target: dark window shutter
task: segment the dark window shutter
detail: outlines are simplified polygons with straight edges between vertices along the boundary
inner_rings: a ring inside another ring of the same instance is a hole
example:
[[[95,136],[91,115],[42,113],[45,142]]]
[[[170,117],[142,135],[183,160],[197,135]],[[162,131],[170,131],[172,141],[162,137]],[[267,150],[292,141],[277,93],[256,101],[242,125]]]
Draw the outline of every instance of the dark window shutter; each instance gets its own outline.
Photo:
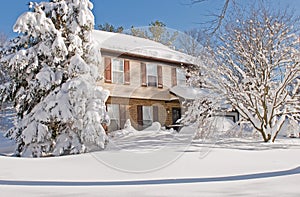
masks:
[[[163,79],[162,70],[162,66],[157,66],[158,81],[158,88],[163,88]]]
[[[158,115],[159,115],[158,111],[159,113],[159,109],[158,106],[153,106],[153,122],[158,122],[159,120]]]
[[[143,109],[142,105],[138,105],[137,108],[137,118],[138,128],[141,129],[143,128]]]
[[[130,83],[130,64],[129,60],[124,60],[124,81],[126,85],[129,85]]]
[[[112,69],[111,71],[111,58],[107,57],[105,57],[105,70],[104,74],[105,80],[106,83],[110,83],[112,82],[111,77],[112,74],[111,73]]]
[[[147,85],[147,74],[146,71],[147,73],[146,68],[146,64],[145,63],[141,63],[141,86],[142,86],[146,87]]]
[[[120,129],[123,129],[126,121],[127,120],[126,117],[126,105],[120,105]]]
[[[176,68],[172,68],[171,73],[172,77],[171,75],[172,79],[171,77],[172,82],[172,86],[176,86],[177,84],[177,77]]]

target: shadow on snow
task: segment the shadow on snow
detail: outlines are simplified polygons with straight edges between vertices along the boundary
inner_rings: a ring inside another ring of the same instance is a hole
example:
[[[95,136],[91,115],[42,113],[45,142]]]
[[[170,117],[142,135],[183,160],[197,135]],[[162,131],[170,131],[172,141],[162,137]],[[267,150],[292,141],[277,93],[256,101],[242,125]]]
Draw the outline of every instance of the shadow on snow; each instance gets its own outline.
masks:
[[[221,182],[234,181],[244,180],[259,179],[277,177],[292,175],[300,174],[300,166],[289,170],[270,172],[251,174],[221,177],[203,178],[188,178],[170,179],[148,180],[124,181],[97,181],[89,182],[81,181],[83,182],[73,181],[68,182],[64,181],[24,181],[4,180],[0,180],[0,185],[23,186],[120,186],[143,185],[150,185],[173,184],[197,183],[217,182]]]

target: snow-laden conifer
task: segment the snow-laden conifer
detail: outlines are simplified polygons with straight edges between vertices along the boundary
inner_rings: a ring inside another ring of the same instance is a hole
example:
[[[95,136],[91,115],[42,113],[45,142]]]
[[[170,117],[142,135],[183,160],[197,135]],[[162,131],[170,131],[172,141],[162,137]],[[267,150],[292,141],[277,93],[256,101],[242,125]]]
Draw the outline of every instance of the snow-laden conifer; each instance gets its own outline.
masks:
[[[16,155],[38,157],[52,155],[75,154],[104,148],[107,137],[101,123],[107,121],[105,103],[109,93],[96,85],[101,57],[99,51],[93,42],[92,32],[94,25],[94,17],[91,11],[94,5],[88,0],[51,0],[50,2],[30,3],[30,11],[23,14],[18,18],[14,26],[14,31],[19,33],[18,37],[14,39],[5,49],[1,61],[5,73],[9,76],[7,82],[1,85],[1,102],[13,101],[18,115],[18,120],[13,128],[7,132],[7,136],[15,140],[18,145]]]

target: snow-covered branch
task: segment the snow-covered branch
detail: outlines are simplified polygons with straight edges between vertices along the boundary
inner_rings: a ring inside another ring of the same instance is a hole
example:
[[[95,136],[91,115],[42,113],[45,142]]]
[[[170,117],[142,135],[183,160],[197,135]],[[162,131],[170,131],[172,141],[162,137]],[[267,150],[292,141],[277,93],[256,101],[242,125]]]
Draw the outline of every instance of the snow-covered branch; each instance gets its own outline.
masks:
[[[238,17],[228,18],[225,22],[226,28],[222,29],[219,44],[213,55],[207,58],[214,58],[214,62],[208,66],[202,66],[201,69],[207,73],[207,81],[220,96],[224,97],[239,112],[243,119],[250,122],[255,129],[260,132],[265,142],[270,140],[274,141],[284,122],[288,119],[294,119],[299,115],[295,109],[299,109],[299,99],[296,99],[299,94],[299,44],[297,35],[299,35],[299,20],[291,15],[286,11],[281,11],[275,12],[263,6],[252,8],[251,12],[247,15],[239,13]]]

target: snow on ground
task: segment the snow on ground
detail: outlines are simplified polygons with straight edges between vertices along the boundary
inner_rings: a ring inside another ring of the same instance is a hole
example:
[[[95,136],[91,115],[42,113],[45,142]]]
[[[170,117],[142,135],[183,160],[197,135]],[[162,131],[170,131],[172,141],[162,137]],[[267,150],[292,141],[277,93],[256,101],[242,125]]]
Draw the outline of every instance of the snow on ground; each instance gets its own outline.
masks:
[[[300,138],[280,138],[275,144],[269,143],[265,145],[257,136],[246,135],[242,138],[234,136],[229,138],[216,138],[192,141],[191,137],[195,130],[193,127],[185,127],[179,133],[166,130],[122,131],[111,134],[109,147],[104,151],[86,154],[51,158],[21,158],[0,156],[0,196],[16,196],[20,194],[24,196],[126,196],[233,196],[299,196],[300,190],[299,186],[300,182]],[[1,138],[0,152],[5,148],[6,139]]]

